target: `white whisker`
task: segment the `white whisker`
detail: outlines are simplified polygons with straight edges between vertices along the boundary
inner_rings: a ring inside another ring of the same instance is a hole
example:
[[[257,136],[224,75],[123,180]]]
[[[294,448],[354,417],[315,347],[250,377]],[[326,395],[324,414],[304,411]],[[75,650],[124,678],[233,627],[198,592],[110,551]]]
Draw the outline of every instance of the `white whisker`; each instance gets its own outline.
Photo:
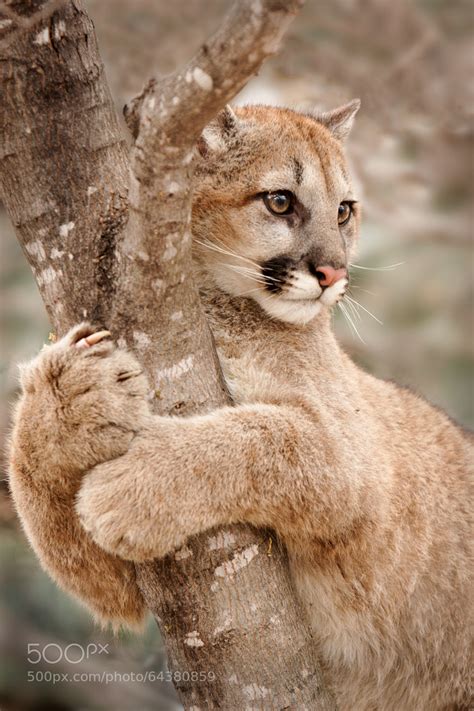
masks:
[[[237,265],[232,265],[234,270],[240,272],[245,275],[249,275],[259,277],[262,283],[267,283],[269,280],[281,285],[282,283],[281,279],[276,278],[269,275],[263,275],[261,271],[257,272],[252,270],[248,267]]]
[[[373,292],[351,283],[350,289],[351,288],[352,290],[352,288],[360,290],[372,296],[377,296],[376,293]]]
[[[220,247],[209,242],[203,242],[199,240],[195,239],[194,242],[199,245],[211,251],[213,251],[226,256],[237,257],[235,258],[246,259],[230,251],[225,250]],[[247,269],[251,271],[249,267],[244,267],[240,265],[231,265],[235,268],[243,269]],[[258,272],[251,272],[255,274]],[[229,265],[223,265],[226,266],[231,266]],[[257,273],[260,274],[260,272]]]
[[[194,242],[211,251],[214,251],[218,253],[244,260],[258,269],[258,271],[251,270],[250,267],[246,267],[242,265],[232,265],[232,266],[235,271],[240,270],[244,274],[260,277],[265,280],[263,283],[267,283],[268,281],[272,281],[281,285],[281,280],[269,275],[263,276],[260,270],[260,265],[247,258],[232,251],[226,250],[210,242],[205,242],[195,239]]]
[[[194,242],[208,249],[222,254],[240,259],[247,262],[253,266],[259,269],[259,265],[251,260],[228,249],[225,249],[220,246],[210,242],[204,242],[194,238]]]
[[[257,264],[233,252],[225,250],[211,243],[206,243],[196,239],[195,242],[205,248],[227,256],[235,257],[247,261],[251,264],[255,264],[259,271],[252,270],[252,268],[241,265],[235,265],[223,264],[223,265],[247,276],[258,277],[262,284],[268,283],[268,281],[272,281],[278,284],[282,284],[281,279],[276,278],[269,275],[263,276],[260,270],[260,266]]]
[[[347,310],[341,302],[338,302],[338,305],[349,324],[350,325],[361,342],[365,344],[365,342],[361,336],[350,315]]]
[[[376,268],[377,267],[368,267],[360,265],[352,264],[351,262],[350,267],[369,271],[390,271],[395,269],[400,266],[401,266],[406,263],[404,262],[399,262],[401,263],[396,263],[394,264]]]
[[[248,258],[232,250],[223,242],[219,238],[215,237],[213,238],[224,248],[231,251],[229,253],[234,255],[234,256],[247,262],[258,269],[260,269],[260,265],[256,262],[255,261]]]
[[[257,272],[257,271],[248,267],[239,265],[231,265],[235,270],[240,272],[244,274],[249,274],[253,276],[257,276],[263,279],[264,278],[261,272]]]
[[[258,287],[239,293],[238,296],[240,297],[244,297],[256,292],[260,292],[262,291],[260,287]]]
[[[238,274],[246,277],[251,280],[264,286],[266,285],[266,281],[261,277],[257,274],[248,273],[244,273],[239,269],[236,266],[225,263],[222,263],[221,266],[233,271]]]
[[[350,327],[351,331],[353,330],[352,325],[349,320],[347,316],[347,313],[343,306],[339,301],[337,304],[337,305],[341,311],[345,320],[346,320]]]
[[[352,303],[356,305],[362,309],[376,321],[381,325],[383,325],[383,322],[379,319],[371,312],[364,306],[359,302],[350,297],[350,296],[346,295],[347,300]]]
[[[271,293],[267,293],[262,299],[263,302],[266,302],[276,298],[277,296],[278,295]]]
[[[346,293],[345,297],[347,300],[347,305],[348,307],[356,319],[361,320],[361,316],[359,312],[356,308],[354,304],[349,298]]]

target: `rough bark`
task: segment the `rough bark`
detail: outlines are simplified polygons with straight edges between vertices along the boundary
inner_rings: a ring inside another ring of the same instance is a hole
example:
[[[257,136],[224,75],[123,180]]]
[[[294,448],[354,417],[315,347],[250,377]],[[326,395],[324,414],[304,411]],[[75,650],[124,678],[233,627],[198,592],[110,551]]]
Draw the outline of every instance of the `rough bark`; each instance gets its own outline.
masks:
[[[135,139],[130,158],[118,125],[90,21],[80,2],[54,3],[13,0],[0,11],[0,180],[2,197],[34,273],[52,323],[59,334],[85,317],[110,328],[119,341],[135,350],[147,370],[151,386],[150,396],[157,413],[188,413],[213,408],[229,401],[211,337],[191,276],[190,221],[194,145],[202,129],[276,48],[284,29],[302,0],[260,0],[237,2],[220,29],[183,71],[159,83],[152,82],[126,113]],[[334,709],[322,682],[311,634],[293,593],[285,553],[267,532],[236,526],[200,535],[175,554],[138,568],[138,578],[146,600],[161,626],[180,697],[186,708]],[[201,681],[194,681],[191,672],[201,674]]]

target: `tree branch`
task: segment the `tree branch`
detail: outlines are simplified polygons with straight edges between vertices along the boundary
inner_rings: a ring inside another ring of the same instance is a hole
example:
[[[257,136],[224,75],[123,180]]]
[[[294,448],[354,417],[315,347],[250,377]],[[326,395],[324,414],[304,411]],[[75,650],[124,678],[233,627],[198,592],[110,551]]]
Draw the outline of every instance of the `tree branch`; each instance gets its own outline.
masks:
[[[304,0],[243,0],[234,4],[218,31],[200,50],[184,69],[161,81],[152,81],[126,111],[127,120],[136,138],[131,157],[130,223],[123,249],[126,256],[119,284],[127,286],[122,294],[117,296],[116,324],[121,332],[128,323],[127,345],[141,351],[144,362],[152,376],[153,391],[159,393],[160,403],[155,406],[160,413],[186,413],[223,404],[226,400],[225,390],[214,349],[191,275],[191,212],[194,147],[205,126],[257,70],[268,55],[276,51],[283,34]],[[186,367],[186,376],[172,379],[166,375],[174,369],[179,372]],[[155,363],[160,363],[164,379],[157,376]],[[150,294],[159,296],[159,309]],[[131,304],[141,303],[141,307],[130,309]]]
[[[140,143],[152,143],[158,138],[158,143],[147,147],[156,154],[163,131],[174,145],[186,145],[193,146],[203,129],[224,105],[233,98],[244,85],[258,70],[266,58],[277,51],[287,27],[304,4],[304,0],[243,0],[235,2],[216,34],[202,46],[200,50],[184,69],[159,82],[151,80],[143,91],[125,110],[127,122],[135,137],[140,125]]]
[[[153,406],[160,413],[186,413],[215,408],[229,401],[212,341],[191,276],[191,215],[193,147],[204,126],[276,48],[284,29],[301,4],[299,0],[260,0],[236,2],[222,26],[185,69],[160,83],[152,82],[127,113],[136,138],[130,163],[111,102],[90,21],[78,0],[72,0],[49,17],[25,30],[16,43],[0,49],[2,99],[0,103],[0,178],[4,201],[30,264],[54,326],[60,333],[85,317],[106,325],[139,355],[149,376]],[[138,581],[149,606],[162,626],[172,670],[200,673],[203,680],[194,682],[184,673],[177,685],[184,707],[236,709],[256,704],[271,708],[334,709],[333,702],[324,690],[311,634],[293,592],[286,556],[269,533],[235,526],[201,535],[169,558],[138,567]]]

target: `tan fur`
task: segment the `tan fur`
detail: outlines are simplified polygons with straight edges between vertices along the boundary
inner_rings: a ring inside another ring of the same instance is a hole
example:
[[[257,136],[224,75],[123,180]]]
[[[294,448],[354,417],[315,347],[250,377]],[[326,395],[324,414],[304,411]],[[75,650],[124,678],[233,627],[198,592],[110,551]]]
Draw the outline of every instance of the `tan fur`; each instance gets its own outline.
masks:
[[[125,620],[132,626],[139,624],[146,610],[136,583],[134,564],[103,552],[83,530],[74,509],[75,501],[84,473],[95,465],[126,453],[135,432],[148,420],[149,410],[145,400],[146,384],[143,376],[126,378],[126,374],[137,372],[136,361],[130,354],[116,350],[112,342],[104,342],[86,350],[76,349],[74,344],[92,331],[88,326],[79,326],[55,345],[45,347],[32,363],[21,367],[22,396],[14,414],[15,428],[12,434],[10,488],[26,533],[42,564],[57,582],[87,604],[98,620],[118,626]]]
[[[173,418],[151,416],[144,397],[145,385],[133,357],[104,342],[81,351],[73,345],[88,329],[87,324],[59,343],[45,348],[25,372],[23,395],[16,413],[12,445],[11,489],[26,531],[43,564],[60,583],[83,600],[102,618],[136,622],[144,610],[129,561],[159,557],[183,544],[189,536],[221,524],[243,521],[274,528],[288,548],[295,586],[311,622],[327,675],[341,711],[412,711],[468,708],[471,606],[469,602],[470,540],[468,474],[472,461],[471,439],[444,414],[407,390],[376,379],[358,369],[340,349],[330,329],[330,306],[342,296],[342,290],[322,292],[317,310],[311,303],[300,322],[286,303],[278,319],[278,294],[268,311],[264,284],[248,271],[226,267],[255,264],[284,252],[315,252],[315,259],[346,264],[356,245],[358,210],[347,228],[337,229],[338,202],[354,197],[340,142],[345,130],[335,113],[319,117],[325,124],[282,108],[248,107],[222,115],[204,132],[193,215],[196,273],[225,374],[237,404],[199,417]],[[256,192],[288,188],[300,196],[307,210],[287,228],[267,212]],[[304,167],[301,184],[295,183],[295,160]],[[298,283],[313,288],[302,265]],[[77,513],[88,534],[81,530],[73,505],[78,490]],[[301,292],[286,284],[283,297]],[[354,111],[344,110],[341,121],[351,121]]]

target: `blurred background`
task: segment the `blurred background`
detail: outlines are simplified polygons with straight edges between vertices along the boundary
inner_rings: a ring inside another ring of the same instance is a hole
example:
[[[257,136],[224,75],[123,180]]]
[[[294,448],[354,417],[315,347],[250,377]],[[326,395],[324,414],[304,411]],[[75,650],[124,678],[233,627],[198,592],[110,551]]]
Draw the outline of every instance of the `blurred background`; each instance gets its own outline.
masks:
[[[472,380],[473,350],[472,270],[473,266],[471,194],[473,186],[472,122],[473,106],[473,8],[469,0],[450,3],[438,0],[310,0],[289,30],[280,54],[271,60],[235,101],[330,108],[358,96],[363,103],[348,147],[364,211],[360,250],[352,275],[353,297],[362,304],[358,314],[350,307],[351,326],[337,313],[334,322],[341,342],[354,359],[373,374],[409,385],[467,427],[474,424]],[[167,668],[159,636],[151,620],[143,637],[125,634],[118,638],[94,628],[87,614],[47,579],[26,544],[3,482],[0,486],[0,707],[3,711],[101,709],[179,710],[171,684],[126,681],[54,683],[47,673],[105,671],[127,674]],[[99,43],[118,112],[152,74],[166,74],[185,62],[216,27],[231,1],[225,0],[90,0],[86,4],[95,22]],[[2,446],[8,434],[10,409],[17,388],[16,363],[33,355],[48,338],[49,326],[36,286],[7,218],[0,205],[0,283],[1,291],[0,418]],[[73,663],[63,658],[69,644],[100,644],[108,644],[108,652],[76,663],[81,653],[71,654]],[[28,661],[28,643],[42,650],[48,645],[47,659],[63,657],[62,661],[33,664]],[[44,672],[43,681],[28,682],[27,671]]]

